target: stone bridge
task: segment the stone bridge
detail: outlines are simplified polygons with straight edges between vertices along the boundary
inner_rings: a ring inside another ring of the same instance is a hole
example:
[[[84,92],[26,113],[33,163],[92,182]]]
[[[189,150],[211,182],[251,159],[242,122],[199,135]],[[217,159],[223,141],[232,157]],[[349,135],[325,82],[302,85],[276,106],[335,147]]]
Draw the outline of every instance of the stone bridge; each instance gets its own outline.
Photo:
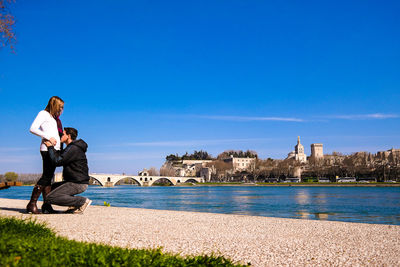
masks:
[[[92,173],[88,175],[102,186],[113,186],[119,181],[126,178],[131,179],[136,183],[141,186],[150,186],[161,179],[165,179],[169,181],[174,185],[182,183],[191,182],[197,183],[204,182],[204,177],[180,177],[158,176],[145,176],[147,175],[138,176],[122,174],[102,174]]]

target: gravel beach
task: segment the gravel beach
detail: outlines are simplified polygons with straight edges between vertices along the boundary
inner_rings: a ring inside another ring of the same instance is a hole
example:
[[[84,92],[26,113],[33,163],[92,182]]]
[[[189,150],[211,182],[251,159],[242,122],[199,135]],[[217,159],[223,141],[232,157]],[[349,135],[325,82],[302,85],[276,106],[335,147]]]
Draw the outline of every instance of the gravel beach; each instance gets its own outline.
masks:
[[[96,206],[90,206],[83,215],[65,214],[52,214],[30,215],[25,212],[26,200],[20,200],[0,198],[0,215],[21,218],[33,218],[45,222],[60,235],[75,240],[100,243],[129,248],[151,248],[162,247],[164,251],[185,255],[211,254],[220,255],[230,258],[236,262],[245,263],[250,262],[252,266],[400,266],[400,226],[323,221],[275,218],[252,216],[205,213]],[[59,210],[65,210],[65,208],[54,206]]]

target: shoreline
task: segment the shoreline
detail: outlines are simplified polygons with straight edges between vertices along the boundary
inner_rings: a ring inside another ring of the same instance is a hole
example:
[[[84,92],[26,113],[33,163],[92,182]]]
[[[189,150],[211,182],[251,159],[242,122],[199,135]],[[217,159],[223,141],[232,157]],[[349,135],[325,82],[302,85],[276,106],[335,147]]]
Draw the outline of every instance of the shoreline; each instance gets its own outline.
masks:
[[[342,183],[344,184],[338,183],[298,183],[241,183],[214,183],[216,184],[210,183],[211,184],[205,183],[195,183],[191,184],[178,184],[173,186],[169,186],[163,185],[164,186],[157,185],[153,185],[149,187],[183,187],[188,186],[186,187],[197,186],[261,186],[280,187],[278,186],[287,187],[291,186],[304,187],[308,186],[313,187],[400,187],[400,183]],[[33,186],[36,184],[23,184],[19,186]],[[98,185],[88,185],[91,186],[100,186]],[[131,185],[130,183],[125,185]],[[120,186],[119,184],[115,186]]]
[[[334,183],[328,184],[315,184],[295,183],[289,183],[269,184],[232,184],[226,183],[228,184],[195,184],[192,186],[270,186],[274,187],[281,186],[307,186],[328,187],[400,187],[400,183],[389,184],[336,184],[332,184]]]
[[[108,244],[114,246],[133,248],[153,248],[162,247],[163,251],[187,255],[215,254],[225,256],[237,262],[245,263],[249,262],[254,266],[273,266],[280,265],[303,266],[352,266],[356,265],[367,266],[400,266],[400,244],[398,240],[400,236],[400,226],[392,225],[371,224],[279,218],[239,215],[131,208],[127,208],[96,206],[90,206],[83,215],[65,214],[48,214],[32,215],[24,213],[28,200],[20,200],[0,198],[0,216],[12,216],[23,219],[32,218],[42,222],[46,222],[58,234],[74,240]],[[58,211],[67,209],[55,206]]]

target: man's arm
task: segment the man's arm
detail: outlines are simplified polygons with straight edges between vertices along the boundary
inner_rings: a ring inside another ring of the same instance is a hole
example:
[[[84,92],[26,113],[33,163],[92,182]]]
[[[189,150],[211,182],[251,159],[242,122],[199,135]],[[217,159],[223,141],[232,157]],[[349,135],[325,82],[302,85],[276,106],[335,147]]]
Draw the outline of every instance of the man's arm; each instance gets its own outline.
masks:
[[[53,163],[57,166],[64,166],[71,162],[72,158],[72,152],[73,148],[71,147],[66,148],[63,152],[58,155],[58,153],[56,153],[56,151],[53,146],[48,146],[48,149],[49,155]]]

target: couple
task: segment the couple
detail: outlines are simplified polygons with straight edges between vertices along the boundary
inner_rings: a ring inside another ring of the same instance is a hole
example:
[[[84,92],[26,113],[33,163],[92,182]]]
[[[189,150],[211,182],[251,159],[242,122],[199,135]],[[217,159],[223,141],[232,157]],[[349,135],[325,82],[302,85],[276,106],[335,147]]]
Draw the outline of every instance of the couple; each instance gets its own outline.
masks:
[[[26,208],[28,213],[38,214],[39,212],[36,204],[40,194],[43,194],[44,203],[42,206],[42,213],[56,213],[50,204],[55,204],[61,206],[70,206],[66,213],[82,213],[92,202],[90,199],[75,195],[82,193],[87,189],[89,183],[88,166],[85,153],[87,149],[87,145],[82,139],[76,140],[78,133],[76,129],[67,127],[63,130],[61,122],[59,118],[63,111],[64,107],[64,101],[56,95],[50,98],[45,110],[39,112],[30,129],[31,133],[35,134],[42,138],[40,150],[43,162],[43,172],[41,177],[33,189],[31,198]],[[63,166],[63,177],[64,181],[51,184],[57,166]],[[66,148],[62,150],[62,144],[66,144]]]

